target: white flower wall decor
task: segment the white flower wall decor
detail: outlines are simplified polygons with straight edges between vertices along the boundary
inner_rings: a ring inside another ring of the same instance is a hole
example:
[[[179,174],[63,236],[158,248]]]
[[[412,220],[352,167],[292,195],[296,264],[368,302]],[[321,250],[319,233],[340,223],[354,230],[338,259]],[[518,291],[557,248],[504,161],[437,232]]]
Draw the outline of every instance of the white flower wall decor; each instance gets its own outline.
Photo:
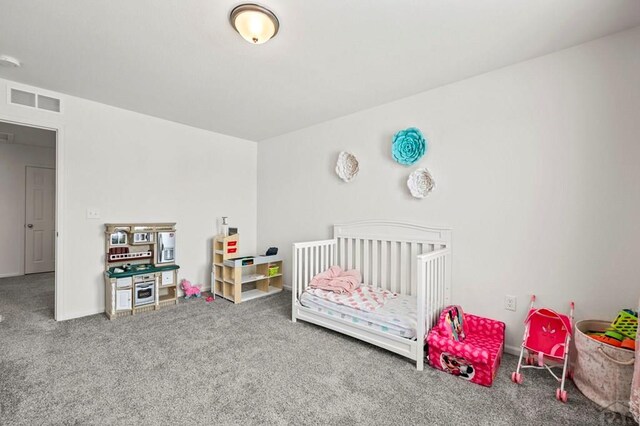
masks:
[[[435,187],[435,182],[429,171],[425,168],[419,168],[410,174],[407,181],[407,185],[410,191],[412,196],[416,198],[425,198]]]
[[[343,151],[339,154],[335,170],[337,175],[345,182],[349,182],[355,178],[359,171],[359,164],[357,158],[352,154],[348,152]]]

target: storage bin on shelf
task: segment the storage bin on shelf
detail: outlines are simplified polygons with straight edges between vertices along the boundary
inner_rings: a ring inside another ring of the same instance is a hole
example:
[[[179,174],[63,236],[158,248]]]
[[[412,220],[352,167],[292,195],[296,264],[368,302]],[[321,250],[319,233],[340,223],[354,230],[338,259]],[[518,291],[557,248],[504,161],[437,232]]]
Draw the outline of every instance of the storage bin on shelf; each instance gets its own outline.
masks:
[[[279,266],[277,265],[270,265],[268,269],[268,276],[271,277],[277,275],[279,272]]]

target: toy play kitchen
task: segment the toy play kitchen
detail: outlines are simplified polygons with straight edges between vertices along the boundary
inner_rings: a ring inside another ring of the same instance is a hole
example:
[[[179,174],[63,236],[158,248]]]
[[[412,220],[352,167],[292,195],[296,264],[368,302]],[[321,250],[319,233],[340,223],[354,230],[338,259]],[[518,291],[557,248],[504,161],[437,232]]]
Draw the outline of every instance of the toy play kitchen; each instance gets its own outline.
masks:
[[[149,223],[121,224],[105,224],[105,312],[109,319],[157,309],[170,304],[177,304],[177,271],[180,267],[175,264],[176,232],[175,223]]]

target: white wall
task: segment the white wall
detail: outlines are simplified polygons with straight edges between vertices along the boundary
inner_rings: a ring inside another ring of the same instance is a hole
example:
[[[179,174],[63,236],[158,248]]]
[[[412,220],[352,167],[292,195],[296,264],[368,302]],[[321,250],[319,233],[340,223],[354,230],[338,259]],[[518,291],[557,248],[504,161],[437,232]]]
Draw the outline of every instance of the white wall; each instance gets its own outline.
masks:
[[[57,319],[66,319],[104,311],[103,271],[105,222],[142,222],[177,221],[177,262],[181,267],[179,276],[209,286],[210,240],[215,233],[217,217],[225,215],[240,229],[242,254],[254,252],[256,243],[256,192],[257,148],[256,143],[206,131],[73,97],[63,96],[65,114],[61,115],[0,103],[0,118],[40,123],[48,122],[50,126],[62,128],[62,170],[64,182],[63,197],[64,208],[63,243],[62,309]],[[86,219],[87,207],[100,209],[101,220]],[[0,80],[0,99],[6,99],[6,80]]]
[[[332,223],[376,218],[401,220],[453,228],[453,300],[468,311],[506,321],[509,346],[519,345],[529,294],[538,293],[540,304],[568,311],[568,300],[575,300],[577,318],[613,319],[619,309],[636,305],[639,296],[640,256],[640,142],[640,27],[615,35],[443,87],[259,143],[258,202],[259,247],[277,245],[290,260],[292,242],[329,238]],[[389,143],[395,131],[411,126],[420,127],[431,142],[427,154],[415,167],[408,168],[392,162]],[[437,191],[424,200],[411,199],[406,188],[406,176],[419,165],[429,167],[437,183]],[[337,155],[340,150],[352,151],[360,161],[360,174],[351,184],[342,183],[333,172]],[[518,296],[518,310],[514,313],[503,310],[504,295]]]
[[[24,237],[25,203],[25,180],[26,166],[55,167],[55,149],[16,144],[0,144],[0,219],[0,257],[0,277],[14,276],[24,274]]]

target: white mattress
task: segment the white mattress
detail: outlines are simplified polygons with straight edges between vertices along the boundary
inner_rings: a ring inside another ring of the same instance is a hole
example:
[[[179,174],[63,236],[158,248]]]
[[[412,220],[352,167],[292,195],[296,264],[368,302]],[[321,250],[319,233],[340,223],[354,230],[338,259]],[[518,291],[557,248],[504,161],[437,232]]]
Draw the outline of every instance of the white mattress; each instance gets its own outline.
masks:
[[[412,339],[416,338],[416,333],[417,315],[416,311],[417,305],[416,298],[412,296],[399,295],[395,298],[387,300],[385,304],[381,307],[372,312],[358,309],[348,306],[335,303],[309,293],[305,291],[300,298],[300,302],[303,306],[330,316],[334,316],[357,324],[366,326],[376,330],[386,332],[401,337]]]

